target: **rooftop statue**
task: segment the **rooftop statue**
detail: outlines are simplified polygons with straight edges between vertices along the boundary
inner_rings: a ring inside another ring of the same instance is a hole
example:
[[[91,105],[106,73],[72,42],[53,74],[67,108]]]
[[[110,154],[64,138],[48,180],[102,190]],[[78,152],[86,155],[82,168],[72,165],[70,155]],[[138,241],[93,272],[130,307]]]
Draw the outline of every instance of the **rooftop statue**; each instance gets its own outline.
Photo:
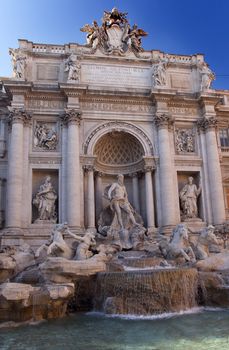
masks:
[[[112,53],[121,55],[125,54],[128,50],[132,51],[138,58],[139,53],[144,51],[141,45],[141,37],[148,35],[144,30],[140,29],[135,23],[131,28],[127,18],[127,13],[120,12],[117,8],[113,8],[112,11],[105,11],[102,20],[102,24],[100,27],[97,22],[93,20],[92,26],[88,24],[84,25],[80,30],[87,33],[87,46],[92,48],[92,52],[95,52],[98,47],[103,53],[108,54],[112,54]]]
[[[215,80],[215,76],[214,74],[205,62],[203,62],[200,66],[199,64],[199,69],[201,77],[201,91],[210,89],[211,87],[212,81]]]
[[[25,73],[26,57],[21,53],[19,49],[14,49],[10,48],[9,50],[9,54],[12,56],[12,60],[14,77],[17,79],[25,79]]]

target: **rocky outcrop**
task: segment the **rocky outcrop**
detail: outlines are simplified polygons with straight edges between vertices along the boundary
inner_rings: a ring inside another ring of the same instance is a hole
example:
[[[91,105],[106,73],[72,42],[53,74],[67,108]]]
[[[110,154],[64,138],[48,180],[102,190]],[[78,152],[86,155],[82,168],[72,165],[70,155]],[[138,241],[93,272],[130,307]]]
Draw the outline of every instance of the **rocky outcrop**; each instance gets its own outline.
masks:
[[[40,271],[43,277],[46,282],[59,283],[66,283],[74,281],[77,277],[94,275],[98,272],[106,271],[106,264],[103,262],[92,258],[90,259],[78,261],[63,259],[65,258],[48,258],[45,262],[40,265]]]
[[[204,260],[198,261],[196,264],[196,266],[199,270],[204,271],[229,271],[229,250],[225,250],[218,254],[215,254],[209,257]]]
[[[229,307],[229,291],[228,278],[228,274],[224,272],[219,273],[215,272],[199,272],[200,292],[200,303],[205,306],[216,307]]]
[[[2,253],[1,255],[0,253],[0,283],[1,283],[11,278],[13,275],[16,268],[16,263],[11,257],[6,254]]]
[[[29,253],[23,252],[15,252],[14,254],[4,253],[0,253],[0,283],[4,282],[11,278],[20,272],[26,269],[26,268],[35,264],[34,255],[28,252]]]
[[[47,285],[40,287],[34,287],[28,284],[14,283],[3,283],[0,287],[0,322],[6,322],[11,321],[18,322],[22,322],[30,320],[35,321],[52,318],[63,317],[66,313],[67,306],[69,299],[74,295],[74,284],[56,285]]]

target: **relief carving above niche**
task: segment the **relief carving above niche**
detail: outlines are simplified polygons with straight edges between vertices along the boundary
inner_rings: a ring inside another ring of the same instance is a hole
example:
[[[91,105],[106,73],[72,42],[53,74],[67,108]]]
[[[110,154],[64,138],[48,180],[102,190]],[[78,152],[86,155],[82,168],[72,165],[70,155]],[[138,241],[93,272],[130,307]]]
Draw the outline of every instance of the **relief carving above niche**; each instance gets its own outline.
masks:
[[[182,153],[194,153],[195,151],[195,132],[193,129],[189,129],[177,128],[175,131],[175,147],[176,151],[178,154]]]
[[[51,123],[37,122],[34,127],[33,140],[33,145],[34,149],[39,150],[46,150],[48,151],[57,149],[58,142],[58,138],[56,129],[56,125]]]

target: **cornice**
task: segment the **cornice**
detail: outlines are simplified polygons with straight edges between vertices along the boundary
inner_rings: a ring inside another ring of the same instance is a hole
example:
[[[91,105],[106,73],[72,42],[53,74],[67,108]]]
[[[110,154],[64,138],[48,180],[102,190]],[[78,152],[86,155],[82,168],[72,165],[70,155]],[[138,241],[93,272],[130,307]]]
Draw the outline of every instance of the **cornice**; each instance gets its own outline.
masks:
[[[191,156],[178,155],[174,157],[175,166],[202,166],[203,160],[200,158],[195,157]]]
[[[68,97],[79,97],[86,93],[87,89],[88,89],[88,85],[84,84],[75,84],[63,83],[59,83],[60,91],[64,92],[64,94]]]
[[[216,95],[213,95],[199,94],[201,95],[199,96],[198,101],[201,107],[202,107],[206,105],[214,105],[214,106],[221,101],[222,97],[222,96],[214,94]]]

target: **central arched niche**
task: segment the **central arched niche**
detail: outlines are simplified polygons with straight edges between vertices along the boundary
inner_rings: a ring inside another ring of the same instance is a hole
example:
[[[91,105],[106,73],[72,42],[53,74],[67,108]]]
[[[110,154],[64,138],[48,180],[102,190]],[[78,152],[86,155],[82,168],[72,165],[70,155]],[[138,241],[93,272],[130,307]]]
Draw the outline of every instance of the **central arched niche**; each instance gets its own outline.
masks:
[[[106,186],[117,180],[117,174],[124,174],[125,178],[125,184],[128,194],[129,200],[134,207],[133,188],[133,176],[137,176],[138,180],[139,204],[139,211],[145,221],[145,185],[143,173],[145,163],[144,159],[145,153],[143,146],[137,138],[128,132],[114,130],[116,131],[111,131],[100,137],[96,143],[93,150],[93,156],[95,156],[96,184],[96,222],[102,209],[110,203],[104,198],[103,193]],[[97,185],[99,182],[101,185]]]
[[[138,171],[142,169],[142,161],[144,154],[144,150],[140,142],[132,135],[128,133],[121,131],[113,131],[106,134],[99,139],[96,144],[94,148],[94,156],[96,156],[96,169],[110,174],[125,173],[129,173]]]

